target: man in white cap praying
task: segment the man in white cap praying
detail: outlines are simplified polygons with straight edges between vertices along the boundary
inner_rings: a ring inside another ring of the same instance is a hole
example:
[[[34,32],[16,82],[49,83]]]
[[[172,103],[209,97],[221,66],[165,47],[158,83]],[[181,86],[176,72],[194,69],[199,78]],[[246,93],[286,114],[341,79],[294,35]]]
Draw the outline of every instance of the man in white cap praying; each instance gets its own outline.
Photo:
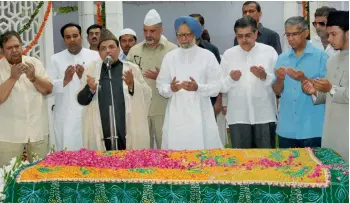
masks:
[[[125,61],[128,54],[131,48],[135,45],[136,45],[137,41],[136,32],[133,30],[129,28],[124,28],[120,33],[119,38],[120,46],[122,51],[120,53],[119,60],[121,61]]]
[[[177,46],[163,38],[162,35],[163,29],[161,19],[159,15],[155,9],[151,9],[147,14],[144,20],[144,24],[143,28],[145,40],[131,48],[127,56],[127,60],[138,65],[141,69],[141,71],[147,83],[152,89],[152,99],[148,117],[150,137],[151,137],[151,148],[154,148],[154,141],[156,141],[156,145],[158,149],[161,147],[162,137],[162,130],[165,111],[167,103],[167,99],[159,95],[156,86],[156,80],[159,73],[159,69],[163,60],[163,57],[170,51],[177,48]]]
[[[192,17],[186,16],[182,16],[175,20],[175,29],[178,43],[181,47],[170,52],[164,57],[160,72],[157,81],[157,87],[159,94],[169,99],[165,116],[163,131],[162,149],[185,150],[195,150],[215,148],[222,148],[223,146],[219,137],[219,133],[211,103],[210,97],[214,97],[219,94],[221,87],[222,72],[218,62],[213,53],[196,45],[196,39],[202,35],[202,28],[198,21]]]

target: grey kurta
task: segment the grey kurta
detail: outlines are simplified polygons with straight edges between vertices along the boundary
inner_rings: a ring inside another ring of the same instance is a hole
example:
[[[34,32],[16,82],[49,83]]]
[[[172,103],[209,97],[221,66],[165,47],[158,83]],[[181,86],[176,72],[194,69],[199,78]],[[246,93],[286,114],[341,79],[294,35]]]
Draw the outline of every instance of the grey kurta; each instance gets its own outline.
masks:
[[[335,91],[333,96],[329,93],[325,93],[317,92],[317,100],[313,103],[317,104],[326,103],[326,110],[324,128],[322,140],[322,147],[334,149],[338,153],[348,162],[349,160],[349,50],[344,50],[336,54],[328,60],[327,65],[327,73],[326,77],[334,87]]]

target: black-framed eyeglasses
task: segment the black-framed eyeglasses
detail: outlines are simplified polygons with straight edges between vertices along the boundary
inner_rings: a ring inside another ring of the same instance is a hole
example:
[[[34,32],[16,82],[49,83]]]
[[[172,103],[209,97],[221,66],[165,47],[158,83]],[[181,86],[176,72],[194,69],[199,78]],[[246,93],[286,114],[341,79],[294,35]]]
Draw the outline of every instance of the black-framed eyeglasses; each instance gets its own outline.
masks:
[[[316,21],[312,22],[312,23],[315,28],[317,25],[317,24],[323,27],[326,26],[326,22],[317,22]]]
[[[305,30],[302,30],[298,32],[288,33],[283,34],[287,37],[293,36],[294,37],[299,35],[307,29],[303,29]]]

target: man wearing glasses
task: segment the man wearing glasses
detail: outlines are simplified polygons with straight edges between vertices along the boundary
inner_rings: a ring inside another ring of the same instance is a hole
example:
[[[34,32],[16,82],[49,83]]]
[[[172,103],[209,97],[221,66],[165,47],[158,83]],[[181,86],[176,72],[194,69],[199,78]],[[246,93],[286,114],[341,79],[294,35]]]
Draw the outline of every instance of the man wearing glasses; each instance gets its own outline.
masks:
[[[279,56],[275,68],[276,79],[272,87],[276,95],[281,95],[280,102],[280,107],[276,132],[279,136],[279,148],[302,147],[320,147],[324,120],[325,106],[324,104],[314,106],[312,102],[311,96],[302,91],[302,82],[308,79],[325,78],[326,70],[326,64],[328,57],[325,52],[313,46],[307,39],[309,32],[307,21],[302,16],[297,16],[286,19],[285,26],[285,35],[291,48],[283,53]]]
[[[336,11],[336,9],[330,7],[324,6],[322,7],[317,9],[314,15],[315,15],[315,21],[312,23],[316,30],[317,34],[317,36],[315,36],[311,39],[311,43],[316,47],[320,49],[325,51],[329,57],[333,56],[334,54],[338,52],[339,51],[334,50],[332,46],[330,44],[328,40],[328,34],[326,28],[327,19],[329,12],[334,11]]]
[[[256,42],[258,33],[257,23],[253,18],[246,16],[236,21],[234,28],[239,45],[226,50],[222,57],[221,66],[225,76],[221,92],[227,93],[228,101],[226,118],[229,125],[232,147],[235,148],[272,148],[275,144],[276,101],[275,96],[271,87],[274,77],[274,68],[278,55],[274,48],[265,44]]]
[[[165,55],[159,75],[156,81],[159,94],[169,99],[165,115],[163,131],[162,149],[187,150],[198,149],[223,148],[219,135],[219,133],[214,114],[211,105],[210,97],[216,97],[220,91],[221,85],[222,73],[219,64],[214,55],[210,51],[201,48],[196,45],[196,41],[202,34],[202,28],[199,22],[194,18],[187,16],[183,16],[176,19],[174,25],[178,43],[181,47],[174,50]]]

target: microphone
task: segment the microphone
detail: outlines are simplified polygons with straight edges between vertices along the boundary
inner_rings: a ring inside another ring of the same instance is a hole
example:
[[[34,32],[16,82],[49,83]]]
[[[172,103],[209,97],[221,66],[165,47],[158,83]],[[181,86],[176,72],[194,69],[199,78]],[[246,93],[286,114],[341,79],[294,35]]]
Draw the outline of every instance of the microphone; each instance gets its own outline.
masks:
[[[110,69],[111,62],[112,60],[111,55],[110,57],[109,55],[105,57],[104,61],[108,69],[109,67]]]

